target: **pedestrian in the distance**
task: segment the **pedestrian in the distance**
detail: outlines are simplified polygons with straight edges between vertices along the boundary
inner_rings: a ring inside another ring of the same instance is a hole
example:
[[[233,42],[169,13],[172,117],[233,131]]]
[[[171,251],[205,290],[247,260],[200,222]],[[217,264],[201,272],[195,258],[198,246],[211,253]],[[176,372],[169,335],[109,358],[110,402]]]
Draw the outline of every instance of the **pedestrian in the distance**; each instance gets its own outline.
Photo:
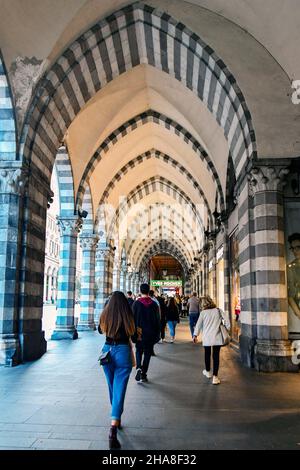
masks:
[[[136,366],[137,370],[135,378],[136,382],[148,382],[147,374],[154,345],[160,340],[160,321],[159,308],[156,302],[155,302],[150,298],[149,293],[150,289],[149,284],[143,283],[140,287],[142,297],[135,301],[132,308],[133,309],[136,331],[133,340],[136,344]]]
[[[134,302],[133,294],[132,291],[127,291],[127,300],[131,308],[132,308],[132,306]]]
[[[188,301],[189,319],[190,329],[192,338],[193,338],[194,332],[194,328],[198,320],[200,311],[199,308],[199,304],[200,302],[196,292],[194,292]]]
[[[170,334],[170,342],[174,344],[175,337],[176,327],[179,322],[179,310],[175,300],[174,297],[171,297],[168,302],[167,308],[166,315],[167,322]]]
[[[109,395],[112,408],[111,413],[111,426],[109,434],[109,449],[116,449],[121,447],[117,437],[117,432],[121,427],[121,416],[123,412],[126,389],[133,364],[131,341],[131,337],[135,331],[135,327],[133,313],[124,294],[121,292],[115,291],[111,296],[100,316],[98,330],[100,334],[104,333],[107,337],[101,353],[110,352],[110,362],[103,367],[109,390]]]
[[[202,299],[202,310],[194,330],[193,337],[193,341],[197,343],[197,337],[202,330],[202,342],[205,352],[205,368],[202,373],[208,378],[213,378],[212,383],[215,385],[220,384],[220,380],[218,376],[219,366],[220,349],[223,345],[223,340],[220,328],[220,326],[223,320],[227,329],[230,330],[230,323],[228,317],[221,309],[217,308],[213,300],[208,295]],[[211,353],[213,357],[213,371],[211,371]]]

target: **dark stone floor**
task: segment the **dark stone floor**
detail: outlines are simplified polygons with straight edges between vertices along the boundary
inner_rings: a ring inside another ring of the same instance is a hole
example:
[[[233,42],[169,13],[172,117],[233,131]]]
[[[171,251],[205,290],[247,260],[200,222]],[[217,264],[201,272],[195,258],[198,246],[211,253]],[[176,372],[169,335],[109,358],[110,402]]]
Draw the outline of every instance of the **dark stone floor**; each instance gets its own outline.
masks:
[[[182,322],[178,329],[178,338],[175,344],[159,344],[155,346],[157,357],[153,358],[150,367],[148,384],[136,384],[133,372],[128,387],[123,418],[124,428],[119,434],[123,449],[167,450],[224,449],[300,449],[300,374],[264,374],[241,367],[238,355],[229,348],[223,349],[220,376],[222,384],[214,387],[202,374],[203,364],[203,353],[201,345],[193,345],[190,340],[187,323]],[[75,341],[48,342],[48,352],[40,360],[13,368],[0,368],[0,449],[107,449],[107,439],[110,411],[107,389],[103,373],[97,362],[98,355],[103,338],[95,332],[85,332]]]

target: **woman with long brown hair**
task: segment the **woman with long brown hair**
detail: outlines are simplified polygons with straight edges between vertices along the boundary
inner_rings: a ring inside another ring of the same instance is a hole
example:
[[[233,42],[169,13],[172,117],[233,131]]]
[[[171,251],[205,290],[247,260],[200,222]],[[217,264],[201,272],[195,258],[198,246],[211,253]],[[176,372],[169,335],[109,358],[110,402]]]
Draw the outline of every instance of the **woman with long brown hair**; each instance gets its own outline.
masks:
[[[109,445],[110,449],[115,449],[121,447],[120,443],[117,438],[117,430],[121,428],[121,416],[123,412],[125,395],[130,374],[134,365],[132,360],[131,337],[135,331],[135,327],[133,314],[125,295],[121,292],[115,291],[111,296],[100,317],[98,331],[106,335],[106,340],[101,353],[107,353],[109,350],[109,358],[108,363],[103,366],[109,390],[110,401],[112,406],[111,419],[111,426],[109,436]]]

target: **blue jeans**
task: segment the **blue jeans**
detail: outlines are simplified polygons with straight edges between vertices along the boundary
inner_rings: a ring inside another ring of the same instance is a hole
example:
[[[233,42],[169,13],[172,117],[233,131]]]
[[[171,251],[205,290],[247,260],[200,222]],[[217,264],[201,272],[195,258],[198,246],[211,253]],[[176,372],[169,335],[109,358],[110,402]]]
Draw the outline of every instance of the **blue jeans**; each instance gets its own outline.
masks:
[[[167,322],[168,324],[169,329],[170,333],[170,336],[175,337],[175,331],[177,323],[177,321],[169,321]]]
[[[199,312],[197,313],[190,312],[189,315],[189,321],[190,329],[192,337],[193,337],[194,331],[194,329],[198,320],[199,316]]]
[[[131,349],[129,345],[115,345],[111,346],[105,344],[102,350],[104,352],[110,350],[111,358],[111,362],[103,367],[109,390],[110,403],[112,404],[111,420],[120,420],[124,406],[125,395],[130,374],[132,370],[132,366]]]

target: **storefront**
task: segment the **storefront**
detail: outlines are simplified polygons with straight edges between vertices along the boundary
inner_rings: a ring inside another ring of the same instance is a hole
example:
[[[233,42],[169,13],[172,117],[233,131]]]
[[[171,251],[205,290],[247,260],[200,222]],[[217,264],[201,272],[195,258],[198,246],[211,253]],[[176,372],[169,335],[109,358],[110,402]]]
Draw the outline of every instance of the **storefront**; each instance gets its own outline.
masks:
[[[217,303],[218,307],[224,310],[225,299],[224,294],[224,250],[222,245],[217,251],[216,256],[216,271],[217,293]]]
[[[288,329],[290,338],[300,340],[300,216],[300,201],[291,198],[285,201],[285,231],[287,270],[287,282],[288,314]]]
[[[237,235],[237,230],[230,236],[229,247],[229,256],[230,278],[230,308],[232,331],[232,337],[234,341],[239,341],[239,337],[241,333],[240,314],[240,283],[239,260],[239,247]]]

